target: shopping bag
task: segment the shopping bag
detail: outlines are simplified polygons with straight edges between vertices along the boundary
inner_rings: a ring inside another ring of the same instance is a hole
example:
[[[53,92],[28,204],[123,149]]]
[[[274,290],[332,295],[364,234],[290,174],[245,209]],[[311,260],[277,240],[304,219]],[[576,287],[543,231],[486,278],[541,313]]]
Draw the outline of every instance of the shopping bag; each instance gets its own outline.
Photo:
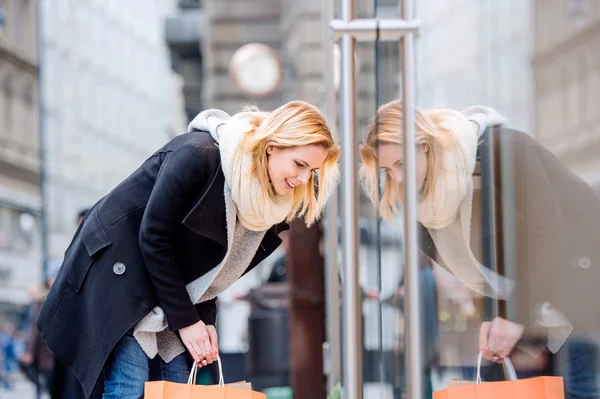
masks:
[[[221,360],[218,357],[219,379],[219,384],[210,386],[206,385],[195,385],[196,378],[198,367],[195,361],[186,384],[162,381],[145,382],[144,399],[266,399],[266,395],[262,393],[251,390],[251,384],[245,381],[228,384],[224,383]]]
[[[507,358],[504,359],[504,366],[506,381],[494,382],[481,382],[481,371],[482,355],[480,352],[477,363],[477,376],[475,382],[453,380],[449,382],[448,388],[437,391],[433,394],[434,399],[550,399],[564,399],[564,386],[562,377],[537,377],[519,380],[518,379],[511,361]]]

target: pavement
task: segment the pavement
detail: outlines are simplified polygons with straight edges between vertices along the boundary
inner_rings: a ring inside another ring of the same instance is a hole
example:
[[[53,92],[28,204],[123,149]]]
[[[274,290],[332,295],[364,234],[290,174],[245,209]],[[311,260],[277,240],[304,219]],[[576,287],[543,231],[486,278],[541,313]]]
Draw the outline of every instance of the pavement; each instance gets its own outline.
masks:
[[[8,390],[0,384],[0,399],[36,399],[35,390],[34,386],[28,381],[25,378],[22,374],[19,373],[12,376],[13,386],[11,390]],[[49,399],[49,395],[46,395],[41,397],[44,399]]]

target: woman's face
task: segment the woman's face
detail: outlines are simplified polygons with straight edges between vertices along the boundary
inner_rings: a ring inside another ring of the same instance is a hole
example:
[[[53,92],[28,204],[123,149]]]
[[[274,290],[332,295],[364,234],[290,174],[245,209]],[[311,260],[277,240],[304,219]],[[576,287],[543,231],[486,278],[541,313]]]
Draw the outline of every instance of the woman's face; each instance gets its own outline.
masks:
[[[309,145],[287,148],[283,148],[271,146],[267,148],[268,160],[268,171],[270,179],[275,191],[279,195],[285,195],[299,185],[307,184],[312,173],[319,169],[327,157],[328,153],[322,145],[314,144]]]
[[[401,144],[384,143],[379,145],[377,154],[380,168],[384,170],[397,184],[402,184],[403,180],[403,149]],[[416,158],[417,175],[416,178],[418,191],[422,190],[426,178],[428,165],[428,148],[425,144],[417,145]]]

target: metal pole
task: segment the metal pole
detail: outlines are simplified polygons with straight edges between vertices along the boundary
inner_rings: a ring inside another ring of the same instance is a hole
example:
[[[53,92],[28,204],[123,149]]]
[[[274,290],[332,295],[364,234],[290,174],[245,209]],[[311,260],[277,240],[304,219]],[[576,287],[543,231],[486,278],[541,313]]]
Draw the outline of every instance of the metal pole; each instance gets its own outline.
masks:
[[[343,289],[343,354],[344,358],[343,371],[344,399],[362,399],[362,341],[360,325],[360,301],[358,277],[359,273],[358,250],[359,245],[358,236],[358,212],[357,173],[358,143],[355,129],[356,111],[355,40],[349,33],[342,35],[341,53],[343,129],[342,142],[342,159],[343,241],[344,280]],[[349,23],[354,17],[353,0],[342,0],[342,20]]]
[[[339,297],[340,293],[339,282],[338,237],[339,233],[338,228],[338,195],[337,190],[330,198],[326,209],[325,226],[325,245],[327,249],[325,253],[325,279],[326,287],[325,291],[326,305],[326,343],[324,343],[324,367],[327,378],[327,389],[329,393],[340,380],[341,376],[340,365],[341,359],[340,302]],[[331,127],[336,126],[336,95],[333,78],[333,46],[332,35],[327,23],[323,23],[323,32],[324,69],[323,78],[323,101],[322,108]],[[322,0],[322,20],[328,22],[334,18],[334,0]]]
[[[418,250],[417,216],[416,157],[416,145],[414,116],[415,108],[414,100],[415,96],[414,89],[415,70],[414,61],[414,33],[407,33],[401,40],[402,72],[403,121],[404,143],[403,148],[404,166],[404,203],[405,261],[406,281],[407,355],[408,399],[423,399],[423,365],[421,353],[421,319],[420,308]],[[401,0],[402,17],[407,20],[413,18],[413,0]]]
[[[38,71],[38,82],[37,86],[38,90],[37,96],[38,108],[38,128],[40,172],[40,183],[41,203],[40,220],[42,259],[42,272],[45,280],[47,275],[49,258],[48,217],[48,196],[47,191],[48,167],[46,141],[46,105],[44,101],[44,76],[45,72],[44,67],[44,44],[43,27],[44,19],[43,7],[48,7],[42,2],[36,2],[36,47]]]
[[[330,21],[331,28],[334,33],[334,37],[338,38],[347,33],[352,34],[355,39],[359,41],[371,41],[376,40],[376,36],[379,36],[379,40],[384,41],[396,41],[405,34],[409,32],[418,33],[420,25],[420,20],[392,19],[356,19],[349,22],[338,19]]]

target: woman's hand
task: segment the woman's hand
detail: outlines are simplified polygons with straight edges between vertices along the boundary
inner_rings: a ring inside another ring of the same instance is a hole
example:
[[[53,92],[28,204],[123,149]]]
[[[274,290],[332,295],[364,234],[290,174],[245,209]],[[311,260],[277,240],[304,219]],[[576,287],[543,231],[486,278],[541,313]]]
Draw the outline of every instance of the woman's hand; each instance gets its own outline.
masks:
[[[218,360],[217,355],[218,357],[218,337],[217,332],[215,326],[211,325],[207,325],[209,326],[206,326],[209,337],[211,344],[211,354],[210,352],[211,359],[210,363],[214,362]]]
[[[217,335],[214,326],[207,326],[201,321],[200,321],[192,325],[181,329],[179,331],[182,341],[191,355],[198,364],[204,366],[210,364],[217,359],[217,352],[218,348]]]
[[[524,326],[509,321],[498,317],[491,322],[484,322],[481,327],[480,332],[480,349],[485,359],[501,364],[503,358],[509,357],[514,348],[523,335],[524,330]]]

